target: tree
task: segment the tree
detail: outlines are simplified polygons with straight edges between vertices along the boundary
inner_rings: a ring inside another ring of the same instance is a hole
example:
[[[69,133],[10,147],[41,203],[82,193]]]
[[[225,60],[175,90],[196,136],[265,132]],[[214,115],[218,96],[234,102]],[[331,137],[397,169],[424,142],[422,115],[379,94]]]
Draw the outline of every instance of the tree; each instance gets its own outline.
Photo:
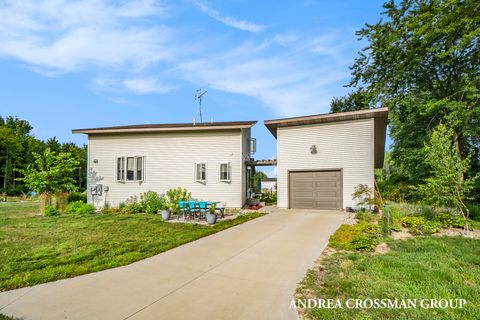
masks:
[[[335,113],[336,112],[354,111],[357,110],[368,109],[372,107],[371,104],[372,96],[365,91],[360,89],[361,90],[354,91],[350,93],[343,97],[334,97],[331,102],[330,105],[331,112]]]
[[[257,171],[253,176],[253,188],[256,193],[261,192],[261,191],[258,187],[258,182],[260,179],[260,181],[266,178],[267,178],[267,176],[264,172],[260,171]]]
[[[50,203],[51,195],[55,193],[74,191],[77,189],[76,182],[72,176],[78,169],[79,162],[69,153],[60,153],[56,154],[48,148],[42,153],[34,153],[34,162],[28,165],[26,169],[22,170],[18,170],[25,176],[21,178],[25,183],[26,186],[42,195],[43,209],[46,202]]]
[[[427,200],[429,200],[432,204],[454,208],[460,212],[465,222],[464,226],[465,232],[468,232],[468,223],[469,211],[465,203],[469,197],[473,189],[475,182],[479,175],[464,179],[464,174],[469,168],[471,157],[466,157],[464,160],[459,157],[458,150],[454,146],[455,133],[452,129],[448,128],[442,123],[432,133],[430,139],[425,145],[426,159],[427,163],[431,166],[431,177],[427,178],[425,184],[420,187]]]
[[[370,106],[389,106],[390,113],[389,118],[390,134],[393,139],[392,154],[396,164],[392,169],[393,173],[407,183],[413,185],[421,183],[429,176],[430,168],[425,159],[424,143],[428,140],[430,130],[441,123],[448,123],[453,133],[453,144],[461,160],[471,155],[470,167],[465,172],[466,177],[475,175],[480,167],[480,7],[477,0],[403,0],[399,2],[389,1],[384,4],[384,19],[374,24],[367,24],[357,34],[361,40],[367,40],[367,46],[361,50],[352,68],[352,79],[349,85],[368,97]]]

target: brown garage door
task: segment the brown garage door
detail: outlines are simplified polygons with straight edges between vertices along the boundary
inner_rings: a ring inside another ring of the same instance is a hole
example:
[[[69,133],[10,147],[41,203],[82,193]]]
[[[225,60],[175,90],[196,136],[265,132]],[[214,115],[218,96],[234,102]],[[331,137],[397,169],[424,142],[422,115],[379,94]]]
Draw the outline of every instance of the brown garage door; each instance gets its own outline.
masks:
[[[324,171],[292,172],[289,173],[289,206],[293,209],[342,209],[342,174],[340,170],[333,170],[331,171]]]

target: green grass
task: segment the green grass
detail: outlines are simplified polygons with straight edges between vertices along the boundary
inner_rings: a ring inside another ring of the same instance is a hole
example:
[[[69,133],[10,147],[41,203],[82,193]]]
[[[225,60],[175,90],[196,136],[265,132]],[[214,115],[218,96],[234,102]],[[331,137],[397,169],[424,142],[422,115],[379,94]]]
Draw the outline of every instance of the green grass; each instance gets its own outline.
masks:
[[[382,299],[444,299],[467,299],[467,306],[462,309],[347,309],[306,309],[309,318],[318,319],[477,319],[480,312],[480,304],[478,300],[480,296],[480,240],[460,237],[417,237],[406,240],[388,241],[391,251],[383,255],[374,255],[362,253],[338,253],[322,258],[323,270],[311,269],[297,290],[297,298],[341,299],[343,305],[347,299],[377,298]]]
[[[0,291],[23,287],[102,270],[128,264],[173,248],[186,243],[231,227],[264,215],[257,212],[241,216],[235,219],[217,223],[214,227],[194,224],[172,223],[163,222],[159,215],[138,214],[134,215],[108,215],[104,214],[84,215],[66,215],[47,217],[37,215],[39,203],[1,203],[0,211]]]

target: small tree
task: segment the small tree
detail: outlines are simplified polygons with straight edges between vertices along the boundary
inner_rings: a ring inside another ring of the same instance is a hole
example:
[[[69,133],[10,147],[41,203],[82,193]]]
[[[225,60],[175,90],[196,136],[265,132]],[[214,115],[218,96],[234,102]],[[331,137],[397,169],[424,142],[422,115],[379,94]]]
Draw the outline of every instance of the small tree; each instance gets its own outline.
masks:
[[[48,148],[42,153],[33,153],[34,159],[33,163],[29,164],[25,170],[19,170],[24,176],[21,180],[32,190],[36,191],[41,197],[42,202],[43,202],[41,207],[42,211],[46,204],[51,204],[51,195],[55,193],[62,192],[74,191],[77,189],[75,180],[72,175],[78,170],[79,162],[72,157],[70,153],[61,153],[55,154]]]
[[[420,186],[420,189],[425,196],[427,201],[431,202],[432,204],[455,208],[462,216],[464,220],[464,227],[465,233],[468,233],[468,223],[469,211],[465,203],[473,189],[475,181],[478,177],[478,173],[475,177],[464,178],[467,171],[470,165],[471,158],[469,156],[464,159],[461,158],[453,144],[454,142],[454,132],[441,123],[432,133],[430,139],[425,145],[426,161],[431,168],[432,176],[426,179],[424,185]]]

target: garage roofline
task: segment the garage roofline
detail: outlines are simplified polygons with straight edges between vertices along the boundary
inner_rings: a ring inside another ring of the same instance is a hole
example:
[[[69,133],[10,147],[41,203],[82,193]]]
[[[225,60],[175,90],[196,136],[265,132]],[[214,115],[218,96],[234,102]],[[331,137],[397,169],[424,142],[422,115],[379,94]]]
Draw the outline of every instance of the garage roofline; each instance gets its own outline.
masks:
[[[375,168],[382,168],[384,160],[384,152],[386,136],[386,129],[388,114],[388,108],[384,107],[385,108],[380,108],[343,112],[323,114],[269,120],[265,120],[264,123],[267,128],[276,139],[277,137],[277,129],[285,127],[290,127],[314,124],[331,123],[344,121],[348,121],[368,119],[374,118],[374,164]]]

